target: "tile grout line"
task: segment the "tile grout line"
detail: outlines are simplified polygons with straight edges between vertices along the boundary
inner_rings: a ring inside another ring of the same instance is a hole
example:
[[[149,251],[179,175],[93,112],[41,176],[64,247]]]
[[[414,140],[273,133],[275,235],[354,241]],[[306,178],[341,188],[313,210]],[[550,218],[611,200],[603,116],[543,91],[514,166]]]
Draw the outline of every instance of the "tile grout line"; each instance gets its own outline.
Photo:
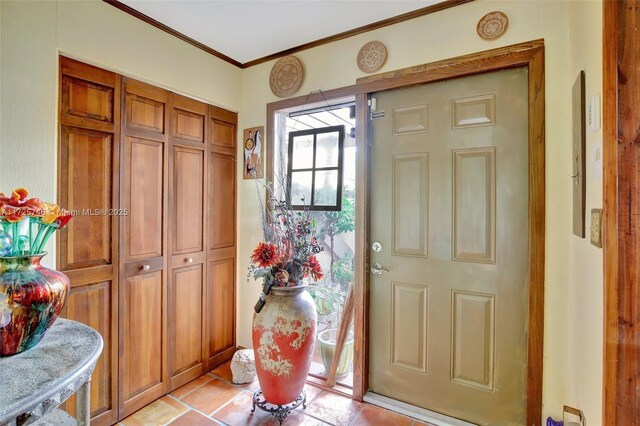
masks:
[[[172,395],[172,393],[167,394],[167,395],[171,395],[172,397],[177,399],[181,401],[182,403],[181,399],[184,398],[202,387],[211,381],[211,380],[204,383],[190,391],[183,395],[181,396],[183,397],[178,398]],[[202,376],[206,375],[210,377],[212,379],[216,378],[211,376],[207,373],[206,373]],[[184,386],[185,386],[189,384],[190,382],[183,385]],[[193,380],[194,381],[200,378],[199,377]],[[179,390],[181,388],[179,388],[175,390]]]
[[[226,424],[214,418],[213,418],[212,414],[208,415],[196,408],[192,406],[187,403],[180,400],[174,396],[169,394],[170,397],[180,402],[188,407],[189,409],[199,413],[213,421],[221,425],[226,425]],[[181,416],[187,413],[188,411],[186,412],[181,414]],[[165,425],[165,426],[169,424],[170,422]],[[174,421],[175,419],[171,420]]]

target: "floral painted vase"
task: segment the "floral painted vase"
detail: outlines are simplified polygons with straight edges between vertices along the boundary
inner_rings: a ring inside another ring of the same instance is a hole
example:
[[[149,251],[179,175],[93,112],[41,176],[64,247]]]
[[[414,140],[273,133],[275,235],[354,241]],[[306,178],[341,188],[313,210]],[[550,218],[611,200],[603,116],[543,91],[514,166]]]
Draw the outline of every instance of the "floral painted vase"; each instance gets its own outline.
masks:
[[[0,257],[0,356],[7,356],[16,354],[32,348],[39,342],[58,316],[63,307],[70,289],[69,279],[63,274],[57,271],[41,266],[40,262],[46,253],[36,255],[7,257]]]
[[[315,304],[311,296],[306,290],[306,285],[292,287],[272,287],[266,298],[266,302],[262,310],[253,316],[252,336],[257,375],[265,400],[273,405],[284,405],[294,401],[301,393],[309,370],[314,346],[317,320]]]

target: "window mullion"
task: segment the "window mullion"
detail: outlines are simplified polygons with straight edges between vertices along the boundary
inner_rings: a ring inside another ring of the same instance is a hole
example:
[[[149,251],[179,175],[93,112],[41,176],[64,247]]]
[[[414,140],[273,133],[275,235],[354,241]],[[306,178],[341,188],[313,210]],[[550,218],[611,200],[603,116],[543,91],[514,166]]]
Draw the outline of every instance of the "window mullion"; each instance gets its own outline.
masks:
[[[317,133],[314,133],[313,138],[313,151],[312,170],[312,174],[311,197],[311,201],[310,206],[315,206],[315,177],[316,173],[315,172],[316,168],[317,140]]]

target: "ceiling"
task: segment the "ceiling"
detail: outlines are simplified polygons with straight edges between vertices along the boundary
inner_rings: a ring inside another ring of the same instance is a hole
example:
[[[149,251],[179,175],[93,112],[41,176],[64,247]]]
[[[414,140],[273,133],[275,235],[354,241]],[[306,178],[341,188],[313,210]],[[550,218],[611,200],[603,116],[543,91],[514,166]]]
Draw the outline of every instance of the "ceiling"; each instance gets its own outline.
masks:
[[[268,56],[312,42],[436,4],[447,1],[443,0],[285,0],[119,0],[123,4],[185,36],[242,64],[246,64]]]

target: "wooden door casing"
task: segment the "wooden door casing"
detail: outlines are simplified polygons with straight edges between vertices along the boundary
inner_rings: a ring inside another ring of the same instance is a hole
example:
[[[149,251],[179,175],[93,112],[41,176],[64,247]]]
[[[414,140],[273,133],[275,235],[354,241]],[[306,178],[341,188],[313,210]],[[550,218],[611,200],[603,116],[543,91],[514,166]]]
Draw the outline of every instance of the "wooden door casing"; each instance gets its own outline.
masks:
[[[120,331],[119,388],[119,417],[122,419],[166,393],[168,389],[167,356],[167,227],[166,214],[167,210],[168,112],[169,91],[128,78],[123,78],[122,111],[123,123],[121,139],[122,152],[121,163],[121,219],[123,224],[120,239],[120,281],[124,284],[119,296],[121,316],[119,323]]]
[[[57,240],[57,267],[69,277],[72,287],[63,316],[87,324],[100,332],[104,342],[103,352],[98,360],[92,379],[91,398],[92,424],[109,426],[118,420],[117,406],[118,308],[118,283],[119,225],[118,218],[104,213],[119,207],[119,177],[117,173],[119,165],[120,99],[120,79],[116,74],[60,56],[59,143],[58,203],[65,208],[79,212],[66,230],[59,233]],[[75,413],[75,405],[72,400],[64,404],[68,412]]]

